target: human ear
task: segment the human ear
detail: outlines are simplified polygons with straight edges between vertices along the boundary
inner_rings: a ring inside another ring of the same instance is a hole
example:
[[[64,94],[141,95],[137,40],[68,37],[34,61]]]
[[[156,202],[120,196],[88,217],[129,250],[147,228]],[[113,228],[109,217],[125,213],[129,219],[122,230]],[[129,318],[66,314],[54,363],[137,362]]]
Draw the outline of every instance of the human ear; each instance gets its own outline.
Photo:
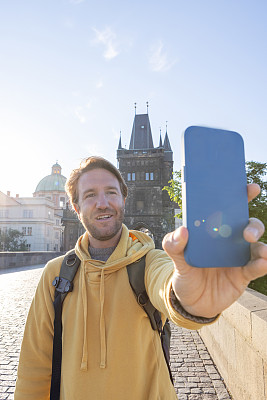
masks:
[[[74,209],[78,216],[79,217],[80,216],[80,212],[79,205],[74,203],[73,205]]]

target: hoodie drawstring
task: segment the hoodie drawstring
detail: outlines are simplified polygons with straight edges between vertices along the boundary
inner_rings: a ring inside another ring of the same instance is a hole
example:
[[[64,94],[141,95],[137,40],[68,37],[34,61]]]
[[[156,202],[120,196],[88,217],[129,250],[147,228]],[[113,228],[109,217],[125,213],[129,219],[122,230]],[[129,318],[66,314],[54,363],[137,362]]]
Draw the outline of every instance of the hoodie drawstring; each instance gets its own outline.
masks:
[[[84,333],[83,331],[84,338],[83,342],[82,359],[80,368],[84,371],[87,371],[88,367],[88,358],[87,339],[87,301],[86,284],[85,273],[83,270],[80,276],[81,276],[82,299],[83,306],[84,322]]]
[[[100,368],[106,368],[106,339],[105,328],[104,309],[104,270],[103,268],[101,272],[100,291],[100,307],[101,305],[100,314],[100,333],[101,357]]]

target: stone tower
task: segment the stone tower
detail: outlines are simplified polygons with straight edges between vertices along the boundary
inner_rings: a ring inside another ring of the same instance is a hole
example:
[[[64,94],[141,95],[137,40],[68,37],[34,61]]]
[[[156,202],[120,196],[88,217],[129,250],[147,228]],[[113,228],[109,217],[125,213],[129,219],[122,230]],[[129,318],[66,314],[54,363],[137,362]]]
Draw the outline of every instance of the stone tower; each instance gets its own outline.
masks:
[[[174,229],[174,203],[171,202],[167,192],[162,189],[172,177],[173,167],[173,153],[170,144],[166,128],[165,138],[163,144],[161,136],[158,148],[154,146],[148,113],[146,114],[135,115],[130,142],[129,150],[122,148],[121,137],[117,151],[118,167],[128,187],[128,197],[126,201],[125,216],[125,223],[129,229],[133,229],[149,231],[153,237],[157,248],[161,248],[161,243],[164,235]]]

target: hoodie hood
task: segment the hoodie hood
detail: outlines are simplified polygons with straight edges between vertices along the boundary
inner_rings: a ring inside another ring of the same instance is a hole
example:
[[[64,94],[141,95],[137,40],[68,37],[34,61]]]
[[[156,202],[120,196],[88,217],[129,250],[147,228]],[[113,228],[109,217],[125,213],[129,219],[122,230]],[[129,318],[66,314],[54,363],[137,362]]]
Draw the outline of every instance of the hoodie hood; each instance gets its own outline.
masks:
[[[113,273],[142,258],[149,251],[155,247],[153,240],[147,235],[139,231],[129,231],[127,227],[123,224],[122,228],[122,232],[120,240],[114,251],[106,262],[92,259],[88,251],[89,243],[89,238],[87,232],[79,238],[75,247],[76,254],[81,261],[79,281],[79,285],[80,289],[79,294],[81,298],[83,306],[83,313],[84,323],[83,327],[84,335],[81,366],[81,369],[87,371],[88,352],[87,345],[87,305],[86,276],[93,276],[93,280],[99,280],[100,284],[99,296],[100,302],[100,324],[99,328],[100,332],[100,353],[101,355],[100,368],[106,368],[106,356],[107,352],[106,345],[106,332],[104,311],[105,293],[105,276]]]

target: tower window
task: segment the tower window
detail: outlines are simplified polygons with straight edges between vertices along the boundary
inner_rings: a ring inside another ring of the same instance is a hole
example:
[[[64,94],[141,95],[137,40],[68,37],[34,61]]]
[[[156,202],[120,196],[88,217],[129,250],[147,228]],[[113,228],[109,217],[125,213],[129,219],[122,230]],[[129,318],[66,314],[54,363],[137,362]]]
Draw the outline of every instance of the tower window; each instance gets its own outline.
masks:
[[[135,202],[136,208],[136,212],[141,213],[143,213],[145,210],[145,192],[143,191],[137,191],[136,193]]]
[[[147,181],[152,180],[150,181],[154,180],[154,173],[152,172],[148,173],[150,172],[146,172],[145,176],[145,180]]]
[[[127,180],[130,181],[135,181],[136,177],[135,179],[135,172],[131,172],[133,173],[128,173],[127,176]]]
[[[136,207],[137,211],[143,211],[144,209],[144,201],[138,200],[136,203]]]

